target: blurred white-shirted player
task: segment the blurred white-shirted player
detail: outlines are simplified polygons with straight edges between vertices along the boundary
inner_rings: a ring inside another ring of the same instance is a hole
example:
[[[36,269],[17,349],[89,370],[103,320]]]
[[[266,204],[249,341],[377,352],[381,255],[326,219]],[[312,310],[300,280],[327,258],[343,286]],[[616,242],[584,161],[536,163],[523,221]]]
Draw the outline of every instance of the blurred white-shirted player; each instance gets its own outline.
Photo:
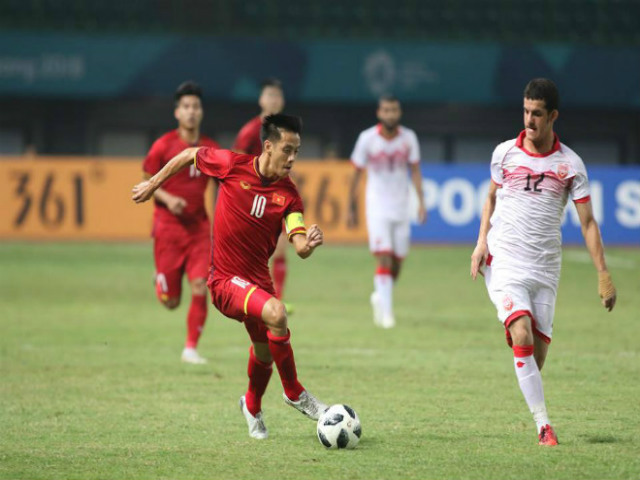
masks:
[[[420,151],[417,137],[414,131],[399,124],[402,112],[398,99],[387,94],[379,99],[377,116],[379,123],[360,134],[350,159],[356,168],[351,185],[348,223],[351,227],[356,223],[357,209],[357,191],[363,168],[367,170],[366,203],[366,215],[370,249],[377,259],[377,266],[374,278],[374,291],[371,296],[375,324],[384,328],[391,328],[396,325],[393,309],[393,286],[400,272],[402,260],[408,255],[410,240],[410,221],[409,206],[410,184],[408,170],[419,199],[418,221],[423,224],[427,218],[422,189],[422,179],[420,169]]]
[[[604,306],[610,311],[615,305],[616,291],[606,266],[603,246],[598,225],[593,215],[586,169],[580,157],[559,140],[553,129],[558,113],[559,94],[556,85],[548,79],[534,79],[527,84],[524,93],[524,129],[516,138],[497,145],[491,160],[491,186],[483,210],[477,245],[471,257],[471,276],[484,275],[488,293],[497,310],[498,318],[505,326],[508,344],[513,347],[515,370],[521,390],[535,421],[540,445],[558,445],[557,437],[550,423],[547,413],[540,370],[544,364],[552,334],[553,319],[561,265],[561,219],[569,196],[575,203],[586,245],[599,276],[598,290]]]

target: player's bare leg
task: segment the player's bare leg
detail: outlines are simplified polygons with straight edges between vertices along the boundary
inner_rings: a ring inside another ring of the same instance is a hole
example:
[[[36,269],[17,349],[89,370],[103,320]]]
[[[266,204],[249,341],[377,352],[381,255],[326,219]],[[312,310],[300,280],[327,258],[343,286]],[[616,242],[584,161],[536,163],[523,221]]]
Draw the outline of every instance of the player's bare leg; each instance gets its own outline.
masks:
[[[319,401],[300,384],[297,378],[297,373],[294,356],[290,341],[290,332],[288,328],[286,310],[282,302],[273,297],[263,306],[262,319],[268,329],[267,336],[269,340],[268,345],[269,350],[278,370],[284,390],[283,396],[286,403],[295,408],[310,418],[317,420],[322,412],[328,407]]]
[[[538,366],[539,370],[541,371],[545,362],[546,358],[548,352],[549,344],[538,337],[534,335],[534,357]]]
[[[508,327],[513,343],[514,361],[515,370],[521,390],[534,419],[539,437],[539,445],[557,445],[557,438],[550,424],[545,403],[541,374],[534,353],[534,338],[532,328],[531,319],[526,315],[513,320]]]
[[[395,320],[393,312],[393,286],[394,282],[393,277],[393,255],[385,253],[376,255],[377,265],[374,281],[375,290],[371,297],[371,301],[374,312],[374,323],[383,328],[391,328],[395,326]]]
[[[196,349],[198,342],[206,321],[207,311],[208,292],[205,278],[194,278],[190,283],[192,295],[191,302],[187,318],[187,335],[183,352],[181,358],[183,362],[193,364],[206,364],[207,360],[199,355]]]
[[[395,285],[399,277],[401,271],[402,263],[402,258],[401,258],[394,255],[392,256],[391,273],[392,277]]]

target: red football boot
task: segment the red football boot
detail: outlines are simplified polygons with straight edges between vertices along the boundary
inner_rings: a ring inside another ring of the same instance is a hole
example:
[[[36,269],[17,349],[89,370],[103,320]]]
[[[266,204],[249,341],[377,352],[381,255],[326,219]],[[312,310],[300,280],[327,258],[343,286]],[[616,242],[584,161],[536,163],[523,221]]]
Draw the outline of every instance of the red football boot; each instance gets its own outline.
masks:
[[[554,446],[558,445],[558,440],[556,435],[551,425],[547,424],[541,428],[539,435],[539,445]]]

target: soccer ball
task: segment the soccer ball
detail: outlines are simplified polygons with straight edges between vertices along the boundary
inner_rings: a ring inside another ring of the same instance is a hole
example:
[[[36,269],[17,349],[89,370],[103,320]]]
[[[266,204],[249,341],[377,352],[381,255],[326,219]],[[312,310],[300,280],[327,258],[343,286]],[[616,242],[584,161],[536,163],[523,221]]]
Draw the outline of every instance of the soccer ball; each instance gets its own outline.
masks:
[[[362,432],[359,418],[355,411],[347,405],[337,404],[330,407],[319,417],[317,425],[317,435],[320,442],[326,447],[330,449],[354,449],[359,442]]]

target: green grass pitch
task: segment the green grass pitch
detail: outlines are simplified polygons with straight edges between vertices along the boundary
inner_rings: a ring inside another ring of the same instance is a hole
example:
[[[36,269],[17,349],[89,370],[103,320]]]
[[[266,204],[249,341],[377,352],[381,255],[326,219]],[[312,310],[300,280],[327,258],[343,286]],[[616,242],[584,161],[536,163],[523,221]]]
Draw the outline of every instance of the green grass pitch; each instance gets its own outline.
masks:
[[[207,366],[190,366],[179,363],[189,294],[183,292],[183,304],[176,312],[165,311],[156,301],[152,285],[151,244],[32,244],[2,243],[0,255],[0,479],[263,479],[638,479],[640,471],[640,250],[610,248],[607,254],[620,297],[613,313],[607,313],[599,304],[596,273],[583,249],[566,249],[555,320],[554,338],[543,374],[548,409],[562,445],[555,448],[538,447],[535,429],[514,375],[512,356],[482,282],[473,283],[468,276],[471,247],[414,247],[395,291],[397,327],[387,332],[373,327],[368,299],[372,286],[373,261],[364,247],[325,246],[307,261],[297,260],[291,252],[287,298],[297,306],[290,324],[300,379],[307,388],[328,403],[349,403],[360,415],[364,434],[354,451],[326,451],[315,438],[315,424],[284,404],[276,372],[262,403],[271,438],[261,442],[250,439],[236,402],[246,387],[247,336],[242,326],[211,309],[199,351],[211,361]]]

